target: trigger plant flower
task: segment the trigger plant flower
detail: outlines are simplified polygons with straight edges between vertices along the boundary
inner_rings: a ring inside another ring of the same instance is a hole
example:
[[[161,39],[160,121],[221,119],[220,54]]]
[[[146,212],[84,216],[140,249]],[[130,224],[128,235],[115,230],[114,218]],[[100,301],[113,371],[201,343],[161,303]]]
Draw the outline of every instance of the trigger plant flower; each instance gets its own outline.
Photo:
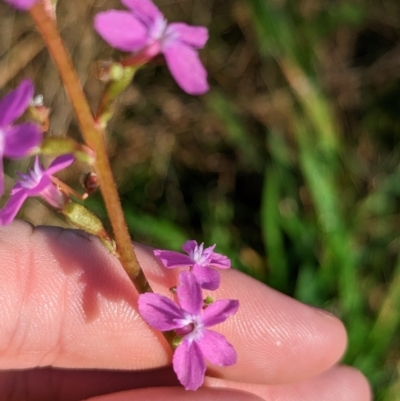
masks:
[[[0,100],[0,197],[4,192],[4,188],[3,157],[14,159],[18,159],[27,156],[36,148],[40,145],[42,138],[42,133],[38,125],[30,122],[26,122],[19,124],[14,124],[15,120],[19,118],[28,108],[33,98],[34,92],[34,88],[33,83],[27,79],[22,81],[16,89],[7,94],[4,98]]]
[[[181,272],[179,278],[179,284],[177,288],[178,305],[168,298],[154,293],[147,293],[140,295],[138,303],[141,316],[149,325],[158,330],[163,331],[174,330],[181,340],[173,355],[173,368],[179,380],[186,390],[195,390],[202,385],[206,368],[205,359],[218,366],[231,366],[237,362],[237,354],[233,347],[222,335],[208,328],[223,322],[238,310],[239,304],[238,300],[218,300],[202,310],[203,302],[201,288],[193,274],[189,272]]]
[[[215,290],[219,287],[220,281],[220,274],[212,268],[226,269],[230,268],[231,264],[229,258],[221,254],[214,252],[215,245],[205,248],[202,242],[199,246],[195,240],[189,240],[182,246],[182,250],[187,253],[187,255],[177,252],[165,250],[154,250],[154,254],[162,263],[167,268],[176,268],[189,267],[198,282],[202,288],[210,290]]]
[[[197,50],[203,48],[208,38],[208,32],[205,27],[191,26],[184,23],[168,23],[158,8],[149,0],[120,0],[130,11],[111,10],[97,14],[95,18],[94,27],[101,37],[113,47],[122,51],[141,55],[137,58],[146,62],[158,54],[163,54],[172,75],[180,87],[189,94],[202,94],[208,91],[207,73],[199,58]]]
[[[39,159],[36,155],[33,168],[26,174],[19,173],[20,178],[12,190],[9,199],[4,208],[0,210],[0,225],[6,225],[10,224],[18,212],[25,200],[29,197],[39,196],[56,209],[62,209],[67,201],[66,197],[58,187],[53,183],[54,177],[52,177],[55,173],[71,165],[75,160],[72,155],[68,154],[57,157],[46,170],[39,164]]]

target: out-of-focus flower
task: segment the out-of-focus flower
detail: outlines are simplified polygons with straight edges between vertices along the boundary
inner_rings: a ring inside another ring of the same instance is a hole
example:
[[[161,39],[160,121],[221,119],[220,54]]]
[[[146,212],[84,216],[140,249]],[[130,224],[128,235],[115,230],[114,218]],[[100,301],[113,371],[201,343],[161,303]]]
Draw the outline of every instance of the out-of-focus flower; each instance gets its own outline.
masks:
[[[26,10],[30,9],[33,5],[39,1],[40,0],[3,0],[7,3],[15,8],[22,10]]]
[[[165,57],[169,70],[180,87],[189,94],[202,94],[209,90],[206,71],[199,58],[197,49],[203,48],[208,38],[208,32],[205,27],[191,26],[184,23],[168,23],[158,8],[149,0],[120,0],[130,11],[109,10],[96,15],[94,25],[99,35],[113,47],[125,52],[135,53],[139,52],[144,60],[149,60],[161,52]]]
[[[144,320],[151,326],[158,330],[163,331],[175,330],[178,336],[182,337],[181,341],[174,353],[173,360],[173,368],[179,380],[186,390],[195,390],[204,383],[205,365],[205,359],[209,360],[212,364],[220,366],[231,366],[237,362],[237,354],[233,347],[222,334],[210,330],[207,328],[223,322],[238,310],[239,304],[238,300],[218,300],[208,306],[202,312],[203,300],[200,286],[191,272],[181,272],[179,278],[179,283],[177,290],[178,305],[168,298],[154,293],[146,293],[139,296],[139,311]]]
[[[154,250],[155,255],[163,264],[167,268],[175,268],[190,267],[196,279],[203,289],[214,290],[218,288],[220,283],[220,274],[212,268],[228,269],[231,265],[229,258],[221,254],[214,252],[215,245],[205,248],[202,242],[199,246],[195,240],[188,240],[182,247],[183,251],[187,253],[187,255],[172,251],[164,250]]]
[[[27,79],[22,81],[16,89],[7,94],[4,98],[0,100],[0,197],[4,192],[4,188],[3,157],[14,159],[22,158],[28,155],[40,145],[42,138],[42,133],[40,127],[36,124],[29,122],[18,124],[13,124],[15,120],[19,118],[28,108],[33,98],[34,92],[34,88],[33,83]]]
[[[56,209],[62,209],[67,201],[66,197],[52,181],[52,175],[61,170],[71,165],[76,160],[72,155],[68,154],[57,157],[51,164],[48,169],[44,169],[39,163],[39,159],[36,155],[33,168],[26,174],[19,173],[20,178],[12,189],[10,197],[4,208],[0,210],[0,225],[6,225],[10,224],[18,212],[24,202],[28,197],[39,196]]]

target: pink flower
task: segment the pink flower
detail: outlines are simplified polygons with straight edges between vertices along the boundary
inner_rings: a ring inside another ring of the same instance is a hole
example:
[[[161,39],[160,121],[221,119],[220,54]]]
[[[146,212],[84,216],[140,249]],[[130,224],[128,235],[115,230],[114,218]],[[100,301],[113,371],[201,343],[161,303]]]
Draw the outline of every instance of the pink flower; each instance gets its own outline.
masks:
[[[202,94],[209,90],[206,71],[199,59],[197,49],[203,48],[208,38],[208,33],[205,27],[190,26],[184,23],[172,23],[168,24],[163,15],[150,0],[120,0],[130,11],[109,10],[96,15],[94,25],[100,36],[112,46],[122,51],[134,53],[139,52],[148,60],[161,53],[165,56],[166,61],[172,75],[180,87],[189,94]]]
[[[0,225],[6,225],[10,224],[18,212],[24,202],[28,197],[39,196],[56,209],[62,209],[66,201],[65,195],[52,183],[52,175],[61,170],[67,167],[73,163],[75,159],[72,155],[67,154],[58,157],[52,162],[48,169],[45,169],[40,165],[38,156],[35,158],[34,167],[26,174],[19,173],[21,178],[13,188],[9,199],[6,205],[0,211]]]
[[[3,0],[7,3],[15,8],[22,10],[27,10],[31,8],[38,0]]]
[[[181,248],[188,254],[186,255],[173,251],[161,250],[154,250],[154,254],[163,264],[167,268],[173,268],[190,267],[196,279],[202,288],[210,290],[214,290],[218,288],[220,283],[220,276],[218,272],[212,268],[229,269],[231,264],[229,258],[213,251],[216,245],[214,245],[204,249],[204,243],[198,245],[196,241],[192,240],[188,240]]]
[[[227,341],[223,335],[207,329],[210,327],[223,322],[238,310],[239,304],[238,300],[217,300],[202,311],[203,300],[200,286],[191,272],[182,272],[179,277],[180,282],[177,288],[178,305],[168,298],[154,293],[146,293],[139,296],[139,311],[144,320],[151,326],[158,330],[163,331],[175,330],[178,335],[182,336],[182,340],[174,352],[173,361],[173,368],[179,380],[186,390],[195,390],[202,385],[206,368],[205,359],[209,360],[212,364],[220,366],[230,366],[236,363],[237,355],[232,345]]]
[[[42,133],[39,126],[33,123],[27,122],[19,124],[14,124],[14,121],[20,117],[26,110],[29,106],[34,94],[34,88],[33,83],[27,79],[22,81],[16,89],[7,94],[4,98],[0,100],[0,197],[4,192],[4,181],[3,164],[2,160],[4,156],[11,159],[18,159],[29,155],[34,149],[40,145],[42,138]]]

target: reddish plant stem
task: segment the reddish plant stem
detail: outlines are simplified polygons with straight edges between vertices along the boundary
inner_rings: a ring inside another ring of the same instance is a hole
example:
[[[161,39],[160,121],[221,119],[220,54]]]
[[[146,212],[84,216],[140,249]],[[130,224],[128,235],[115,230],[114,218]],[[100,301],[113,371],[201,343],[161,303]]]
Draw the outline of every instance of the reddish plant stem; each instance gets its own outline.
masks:
[[[106,206],[113,230],[120,262],[140,294],[151,290],[150,286],[140,267],[133,248],[123,213],[120,201],[109,162],[103,132],[96,124],[70,56],[65,47],[59,34],[55,21],[47,13],[41,0],[30,9],[30,13],[38,28],[56,65],[77,117],[83,137],[87,145],[95,152],[96,156],[94,167],[99,183],[101,192]]]

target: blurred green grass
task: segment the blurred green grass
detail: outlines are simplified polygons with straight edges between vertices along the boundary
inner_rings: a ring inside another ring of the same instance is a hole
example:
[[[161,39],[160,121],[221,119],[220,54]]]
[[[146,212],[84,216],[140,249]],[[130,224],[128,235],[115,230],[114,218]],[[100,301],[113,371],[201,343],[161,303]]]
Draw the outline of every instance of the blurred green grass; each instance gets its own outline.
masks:
[[[210,244],[217,242],[217,251],[228,254],[235,266],[271,286],[304,302],[330,310],[345,321],[349,334],[349,346],[344,362],[361,369],[371,381],[377,401],[400,401],[400,264],[399,260],[400,198],[400,79],[400,5],[397,0],[367,1],[288,0],[284,1],[244,0],[160,1],[156,3],[165,11],[169,19],[207,25],[210,30],[210,42],[202,54],[210,75],[211,92],[200,99],[187,96],[176,87],[164,66],[151,66],[139,72],[133,85],[122,98],[112,125],[110,152],[131,234],[135,239],[162,248],[179,249],[187,237]],[[49,71],[49,62],[44,54],[34,59],[27,72],[36,77],[46,99],[54,103],[53,122],[69,120],[58,111],[62,102],[49,88],[39,71]],[[98,7],[83,10],[75,25],[65,28],[64,34],[85,77],[89,62],[82,62],[81,33],[74,31],[83,17],[89,19]],[[93,59],[117,56],[94,35],[90,40]],[[88,76],[85,88],[93,102],[102,87]],[[95,197],[88,202],[103,216],[100,199]],[[111,0],[100,6],[109,7],[118,3]],[[68,128],[76,132],[73,121]]]

